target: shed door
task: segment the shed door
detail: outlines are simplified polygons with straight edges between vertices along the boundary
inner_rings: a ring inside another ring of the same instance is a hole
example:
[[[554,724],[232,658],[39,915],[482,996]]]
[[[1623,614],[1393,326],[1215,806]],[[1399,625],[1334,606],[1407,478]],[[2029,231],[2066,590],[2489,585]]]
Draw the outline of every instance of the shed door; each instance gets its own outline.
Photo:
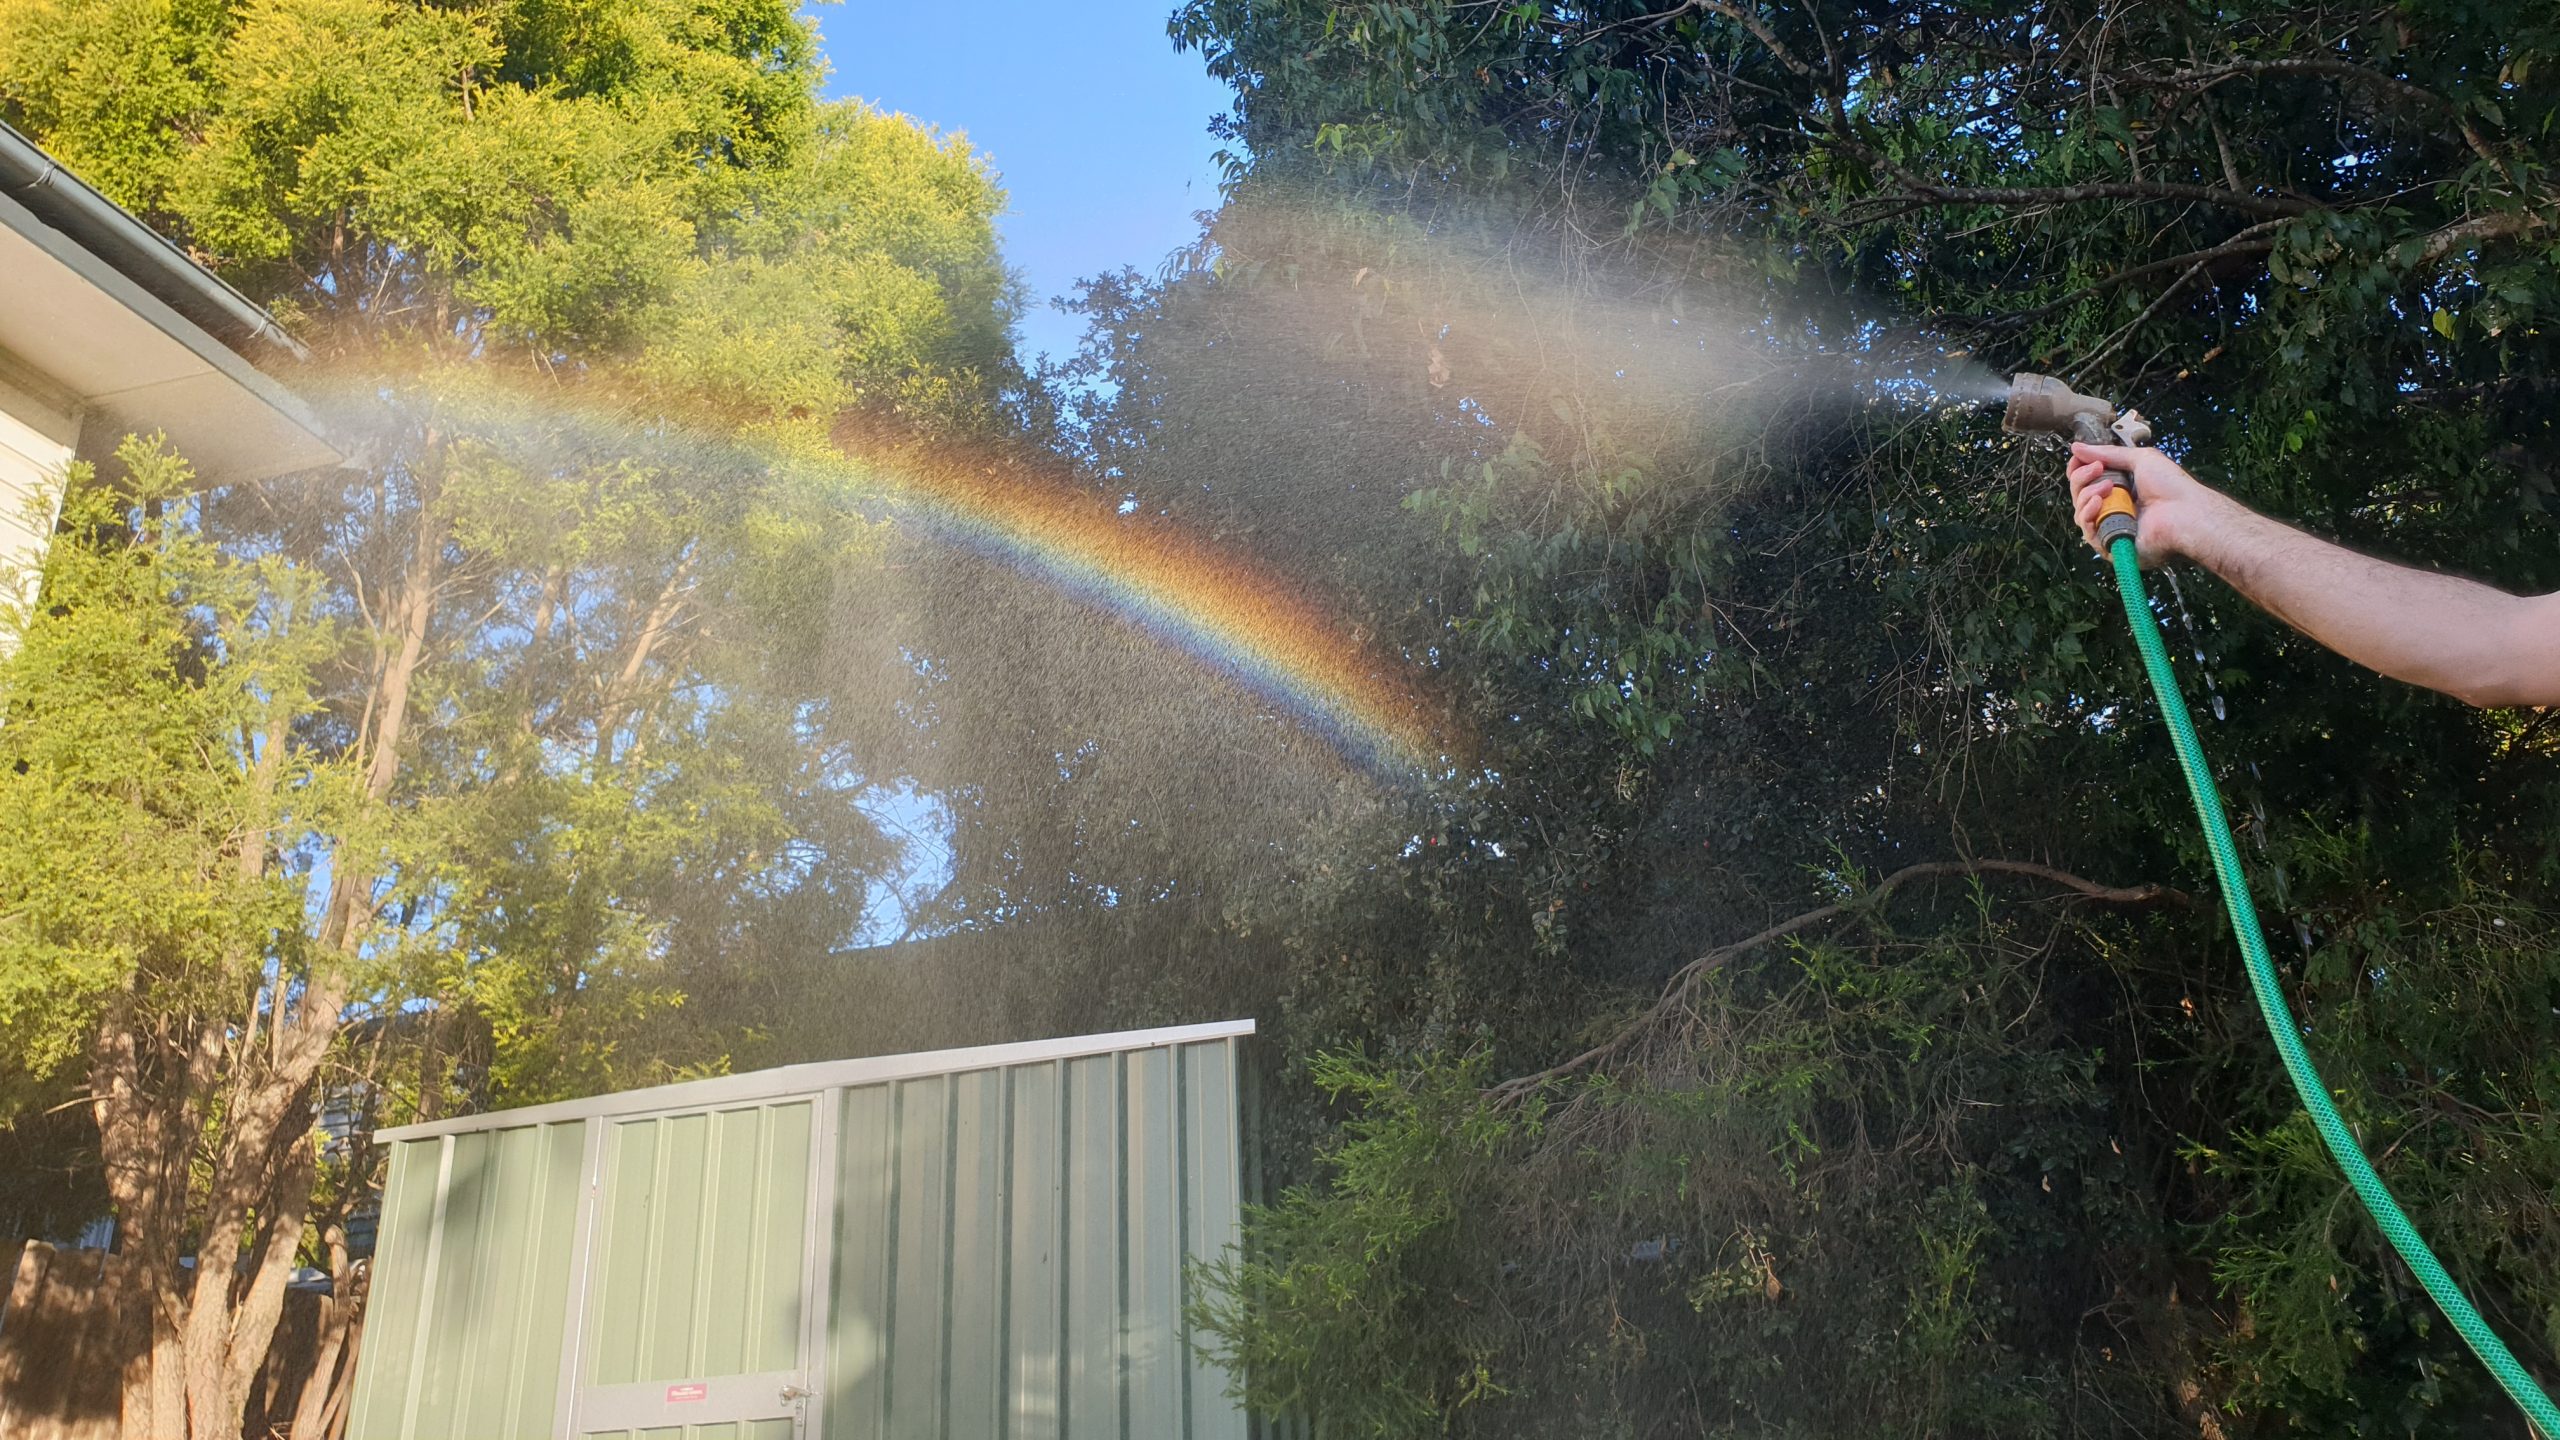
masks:
[[[805,1099],[735,1108],[607,1121],[598,1174],[573,1433],[582,1437],[635,1437],[645,1430],[655,1440],[798,1440],[804,1430],[809,1378],[810,1197],[816,1105]]]

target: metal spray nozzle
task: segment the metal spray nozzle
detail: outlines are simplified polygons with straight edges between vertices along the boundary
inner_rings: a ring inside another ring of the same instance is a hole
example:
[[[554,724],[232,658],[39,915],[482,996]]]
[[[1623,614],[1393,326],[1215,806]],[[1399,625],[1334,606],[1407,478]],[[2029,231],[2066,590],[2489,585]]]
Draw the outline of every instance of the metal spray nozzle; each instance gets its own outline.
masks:
[[[2022,372],[2013,376],[2003,420],[2003,428],[2015,434],[2054,434],[2067,439],[2102,442],[2113,441],[2117,411],[2110,401],[2073,392],[2061,381],[2048,376]]]
[[[2014,376],[2003,420],[2004,430],[2024,434],[2052,434],[2070,440],[2099,444],[2147,445],[2153,436],[2150,425],[2139,413],[2129,410],[2119,413],[2112,402],[2078,393],[2052,377],[2023,372]],[[2096,539],[2103,550],[2117,538],[2133,538],[2137,530],[2133,477],[2126,471],[2109,469],[2105,477],[2113,484],[2102,509]]]

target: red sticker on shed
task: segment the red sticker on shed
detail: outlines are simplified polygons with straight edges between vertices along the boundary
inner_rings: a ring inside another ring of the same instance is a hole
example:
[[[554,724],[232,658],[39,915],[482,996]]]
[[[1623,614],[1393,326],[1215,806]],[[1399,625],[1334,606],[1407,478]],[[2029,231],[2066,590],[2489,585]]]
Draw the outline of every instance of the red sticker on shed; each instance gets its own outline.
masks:
[[[665,1402],[669,1404],[700,1402],[707,1398],[707,1385],[699,1382],[671,1385],[667,1388]]]

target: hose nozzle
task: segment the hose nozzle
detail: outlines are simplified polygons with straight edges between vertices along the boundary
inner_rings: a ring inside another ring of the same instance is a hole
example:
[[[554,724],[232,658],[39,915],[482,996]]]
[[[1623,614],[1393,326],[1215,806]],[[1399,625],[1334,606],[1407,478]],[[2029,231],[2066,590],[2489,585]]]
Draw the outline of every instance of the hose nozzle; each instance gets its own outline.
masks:
[[[2110,401],[2073,392],[2065,383],[2048,376],[2021,372],[2013,376],[2002,427],[2013,434],[2053,434],[2069,440],[2095,444],[2144,445],[2151,440],[2151,426],[2133,410],[2120,413]],[[2133,477],[2126,471],[2109,469],[2105,477],[2114,484],[2103,505],[2096,533],[2102,552],[2118,537],[2134,538],[2137,528]]]
[[[2023,372],[2013,375],[2002,428],[2018,434],[2048,434],[2095,443],[2112,443],[2117,411],[2110,401],[2073,392],[2062,382],[2049,376]]]

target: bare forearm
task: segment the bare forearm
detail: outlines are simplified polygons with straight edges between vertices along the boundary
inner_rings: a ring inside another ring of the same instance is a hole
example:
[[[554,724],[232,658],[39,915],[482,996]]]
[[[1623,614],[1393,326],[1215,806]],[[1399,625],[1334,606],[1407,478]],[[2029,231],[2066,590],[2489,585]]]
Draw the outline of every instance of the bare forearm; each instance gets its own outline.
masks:
[[[2383,674],[2485,706],[2560,704],[2560,596],[2518,597],[2475,582],[2387,563],[2310,536],[2217,496],[2211,524],[2186,527],[2177,548],[2298,630],[2345,656]]]

